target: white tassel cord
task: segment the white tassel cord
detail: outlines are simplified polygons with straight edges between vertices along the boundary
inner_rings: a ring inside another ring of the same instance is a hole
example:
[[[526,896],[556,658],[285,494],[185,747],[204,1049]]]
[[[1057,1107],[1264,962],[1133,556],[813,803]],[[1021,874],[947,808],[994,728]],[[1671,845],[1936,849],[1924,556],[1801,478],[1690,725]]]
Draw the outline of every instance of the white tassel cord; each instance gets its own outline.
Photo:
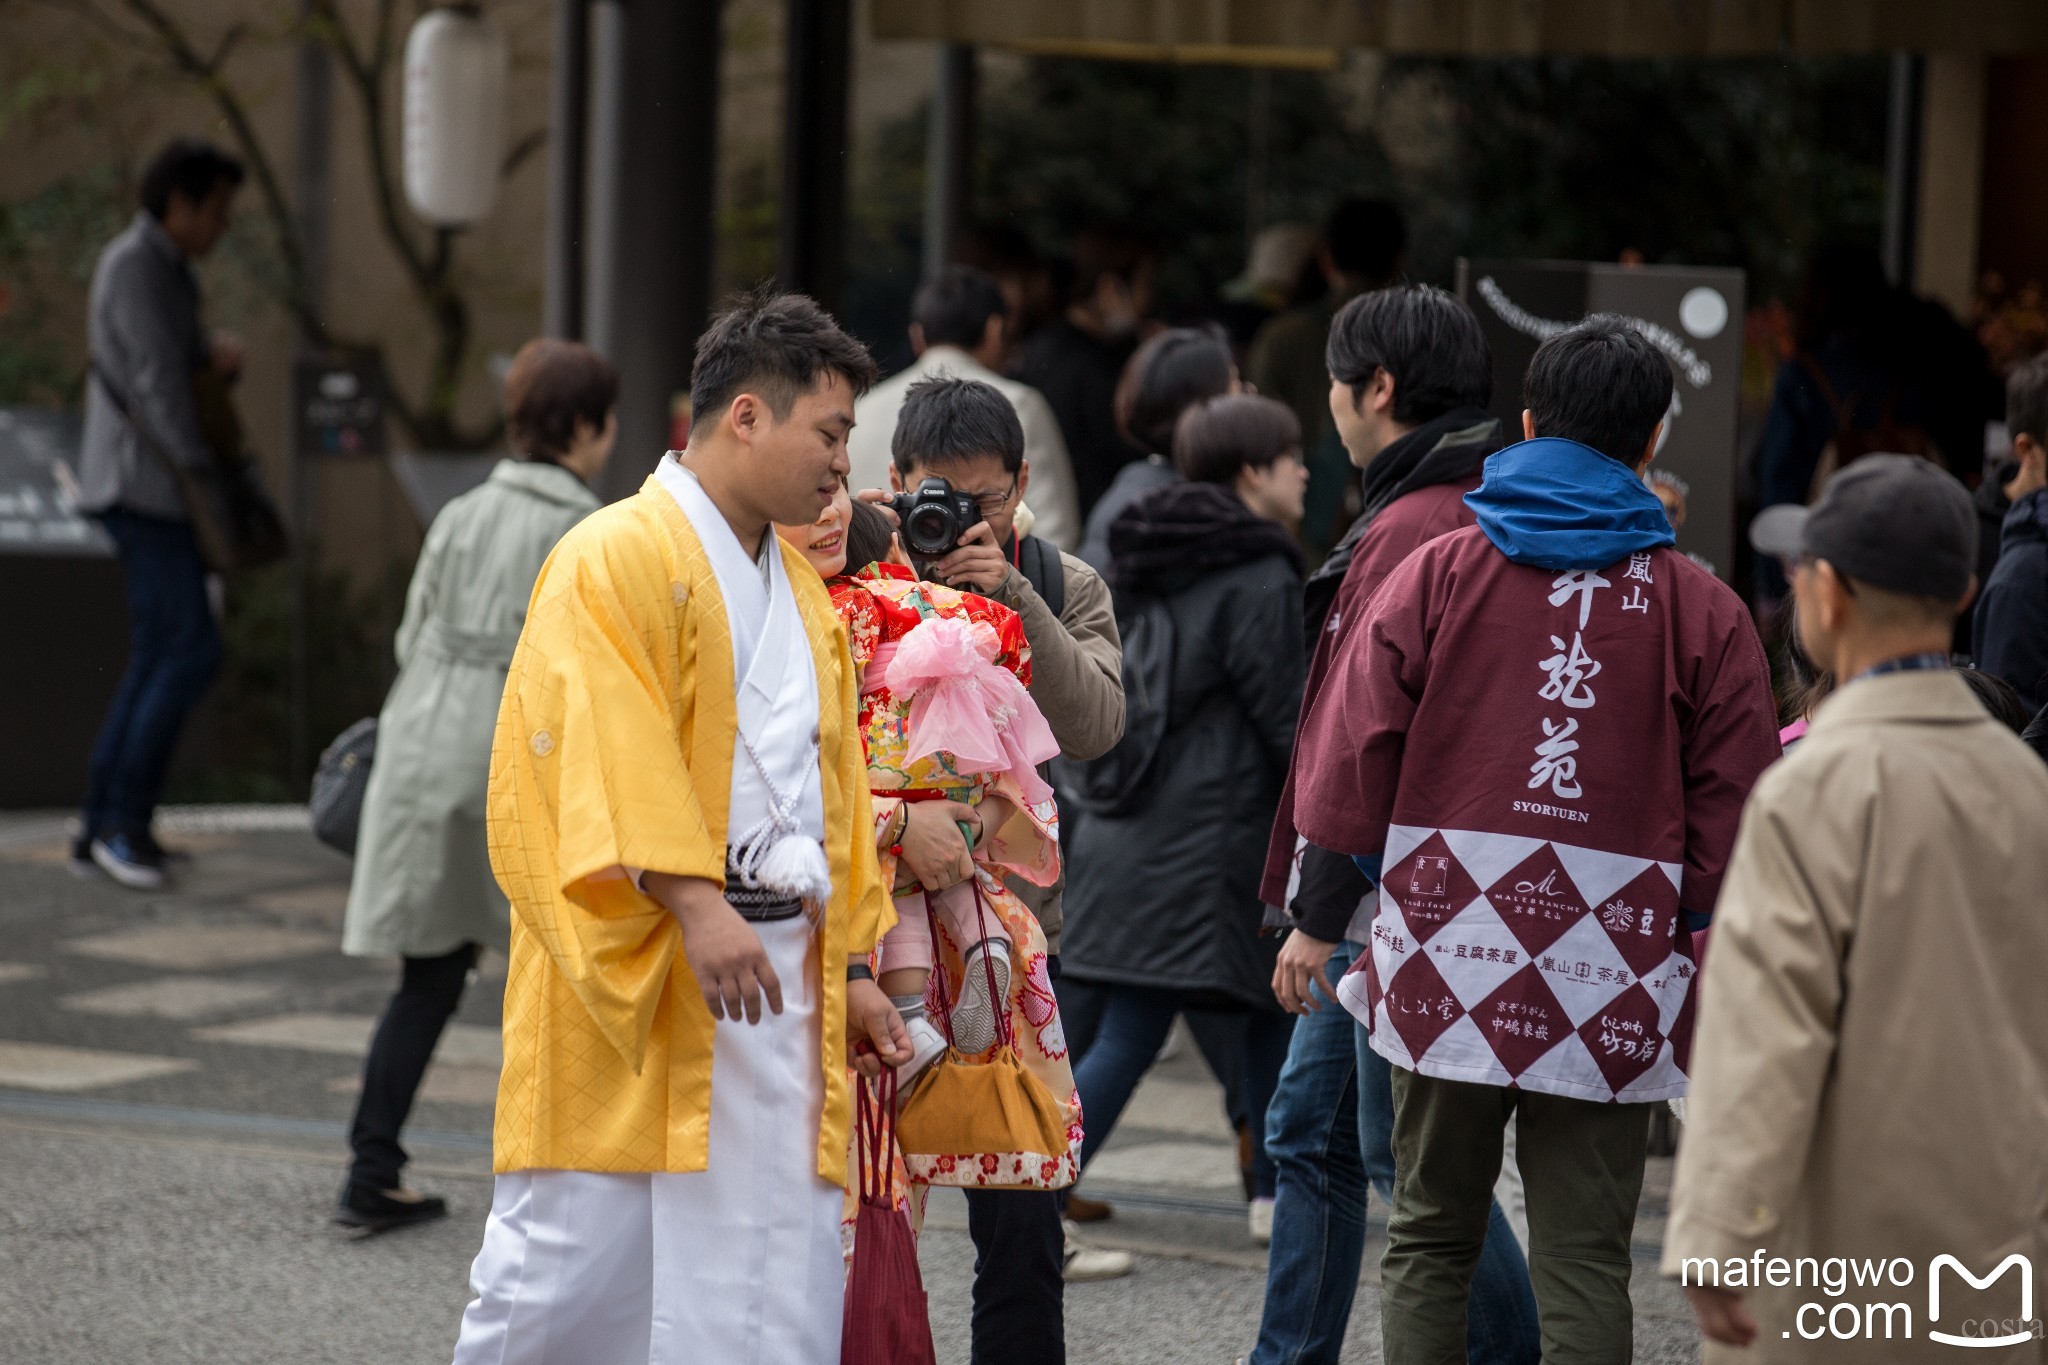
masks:
[[[828,903],[831,893],[830,868],[822,842],[805,834],[794,812],[802,796],[801,783],[795,793],[784,793],[769,772],[748,737],[741,732],[740,741],[770,797],[769,813],[732,844],[731,862],[746,884],[798,899],[817,909]],[[819,744],[813,740],[804,771],[815,768],[820,752]]]
[[[763,887],[815,905],[824,905],[830,898],[831,888],[829,862],[821,842],[800,833],[791,833],[777,839],[753,871],[754,879]]]

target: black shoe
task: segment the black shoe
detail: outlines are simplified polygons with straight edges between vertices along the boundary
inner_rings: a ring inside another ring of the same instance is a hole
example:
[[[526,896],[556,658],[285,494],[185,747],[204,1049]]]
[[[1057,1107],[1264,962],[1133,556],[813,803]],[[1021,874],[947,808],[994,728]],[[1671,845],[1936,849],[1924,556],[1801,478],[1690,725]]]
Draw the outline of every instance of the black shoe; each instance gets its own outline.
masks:
[[[104,875],[91,851],[91,837],[82,836],[72,841],[68,865],[71,874],[81,879],[96,879]]]
[[[381,1190],[349,1183],[342,1190],[334,1215],[334,1222],[375,1232],[434,1221],[447,1215],[447,1206],[441,1197],[424,1196],[415,1200],[396,1199]]]
[[[160,844],[151,830],[145,830],[134,836],[138,846],[153,856],[161,864],[175,861],[182,862],[190,860],[191,855],[185,848]]]

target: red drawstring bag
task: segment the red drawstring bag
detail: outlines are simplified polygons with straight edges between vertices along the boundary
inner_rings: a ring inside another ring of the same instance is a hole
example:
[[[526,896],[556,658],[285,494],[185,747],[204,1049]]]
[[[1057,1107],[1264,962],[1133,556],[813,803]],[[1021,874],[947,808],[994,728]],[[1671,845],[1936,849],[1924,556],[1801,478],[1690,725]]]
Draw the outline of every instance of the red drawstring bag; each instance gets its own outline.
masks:
[[[907,1217],[896,1209],[891,1190],[891,1168],[895,1139],[896,1078],[893,1069],[885,1069],[877,1083],[855,1078],[857,1097],[857,1163],[860,1186],[852,1261],[845,1286],[841,1365],[937,1365],[913,1234]]]

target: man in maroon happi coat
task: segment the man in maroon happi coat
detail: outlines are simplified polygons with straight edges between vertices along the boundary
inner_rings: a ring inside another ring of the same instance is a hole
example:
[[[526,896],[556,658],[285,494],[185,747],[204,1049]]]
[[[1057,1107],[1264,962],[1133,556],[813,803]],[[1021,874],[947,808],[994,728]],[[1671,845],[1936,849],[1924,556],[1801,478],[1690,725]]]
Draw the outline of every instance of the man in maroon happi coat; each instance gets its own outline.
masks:
[[[1296,766],[1295,823],[1311,845],[1353,857],[1381,879],[1368,950],[1338,992],[1394,1070],[1396,1191],[1382,1276],[1384,1357],[1392,1365],[1462,1359],[1467,1288],[1483,1241],[1506,1119],[1515,1119],[1546,1365],[1630,1359],[1629,1242],[1644,1166],[1650,1103],[1683,1095],[1696,970],[1689,933],[1709,918],[1748,790],[1779,751],[1767,662],[1745,607],[1727,587],[1675,550],[1663,508],[1638,477],[1655,452],[1673,388],[1669,362],[1630,322],[1599,316],[1539,347],[1525,381],[1527,440],[1491,457],[1470,503],[1479,521],[1417,549],[1381,584],[1344,640],[1303,725]]]

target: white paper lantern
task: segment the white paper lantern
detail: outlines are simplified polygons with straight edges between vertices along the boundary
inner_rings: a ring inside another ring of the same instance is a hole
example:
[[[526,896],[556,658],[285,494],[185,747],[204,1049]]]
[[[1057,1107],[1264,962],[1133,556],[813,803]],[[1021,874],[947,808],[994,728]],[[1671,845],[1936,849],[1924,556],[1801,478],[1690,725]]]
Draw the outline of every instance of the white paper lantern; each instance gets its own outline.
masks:
[[[459,227],[477,223],[491,212],[498,190],[503,152],[504,107],[508,60],[503,31],[472,6],[435,9],[420,18],[411,29],[405,52],[404,117],[404,181],[408,201],[418,216],[438,226]]]

